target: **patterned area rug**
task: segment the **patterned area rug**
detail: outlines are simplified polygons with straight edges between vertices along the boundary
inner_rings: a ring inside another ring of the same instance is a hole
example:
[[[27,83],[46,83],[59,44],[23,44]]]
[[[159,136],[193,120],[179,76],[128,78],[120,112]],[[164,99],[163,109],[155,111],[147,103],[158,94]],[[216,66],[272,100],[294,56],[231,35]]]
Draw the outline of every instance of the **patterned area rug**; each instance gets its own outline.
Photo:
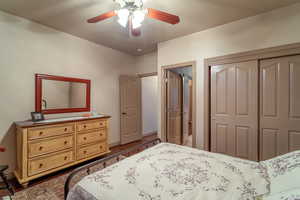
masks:
[[[28,188],[21,191],[15,193],[15,195],[11,198],[14,200],[64,200],[64,185],[67,178],[70,173],[68,173],[61,176],[54,178],[51,179],[36,185],[28,187]],[[71,182],[71,186],[75,185],[80,180],[87,175],[86,171],[82,171],[75,176],[74,177]],[[103,169],[102,163],[91,168],[90,169],[90,173],[92,173],[100,170]],[[107,162],[107,166],[111,165],[117,162],[116,158]],[[125,158],[125,156],[120,156],[119,159],[121,160]],[[9,199],[9,197],[3,197],[3,200]]]
[[[64,198],[64,184],[66,180],[66,179],[69,174],[66,174],[59,177],[55,178],[52,179],[28,188],[19,192],[15,193],[15,195],[11,198],[14,200],[63,200]]]

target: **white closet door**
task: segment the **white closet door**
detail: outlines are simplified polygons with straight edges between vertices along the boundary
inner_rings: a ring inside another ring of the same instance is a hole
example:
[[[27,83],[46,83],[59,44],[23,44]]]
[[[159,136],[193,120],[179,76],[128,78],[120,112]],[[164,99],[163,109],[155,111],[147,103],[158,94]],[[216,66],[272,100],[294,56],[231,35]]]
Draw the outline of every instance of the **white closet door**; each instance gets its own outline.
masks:
[[[260,62],[260,157],[262,161],[288,152],[300,149],[300,56],[291,56],[264,60]]]
[[[250,61],[241,63],[221,65],[211,67],[211,148],[213,152],[221,153],[250,160],[258,160],[258,61]]]

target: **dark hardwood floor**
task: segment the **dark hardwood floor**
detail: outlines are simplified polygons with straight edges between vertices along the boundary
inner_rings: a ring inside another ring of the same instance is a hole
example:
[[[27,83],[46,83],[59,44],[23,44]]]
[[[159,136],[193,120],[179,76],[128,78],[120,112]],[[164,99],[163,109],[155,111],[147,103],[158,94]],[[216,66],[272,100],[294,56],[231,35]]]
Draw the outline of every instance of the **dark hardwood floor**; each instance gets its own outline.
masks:
[[[51,174],[37,179],[30,182],[28,187],[34,186],[35,185],[40,184],[48,180],[56,178],[70,172],[76,168],[83,165],[91,162],[95,160],[100,159],[98,158],[91,160],[71,167]],[[157,134],[153,134],[148,136],[143,137],[143,139],[138,141],[123,145],[120,145],[113,147],[110,148],[111,152],[107,155],[110,155],[135,146],[141,144],[145,142],[150,141],[157,138]],[[18,183],[16,179],[9,180],[12,185],[15,192],[17,192],[23,190],[24,188],[23,189],[19,183]],[[0,190],[0,198],[7,195],[7,192],[3,190]]]

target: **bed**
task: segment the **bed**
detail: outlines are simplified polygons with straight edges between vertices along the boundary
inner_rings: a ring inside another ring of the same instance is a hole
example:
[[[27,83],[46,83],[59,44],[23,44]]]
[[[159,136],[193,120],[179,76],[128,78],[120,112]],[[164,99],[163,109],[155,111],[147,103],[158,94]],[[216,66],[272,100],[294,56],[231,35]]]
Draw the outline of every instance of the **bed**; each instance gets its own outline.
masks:
[[[66,199],[69,200],[167,200],[202,200],[209,199],[216,200],[239,199],[248,200],[263,196],[270,193],[270,178],[268,172],[268,165],[219,154],[212,153],[174,144],[162,143],[159,140],[151,141],[155,145],[125,159],[86,176],[69,190],[69,183],[73,176],[80,171],[85,170],[89,171],[91,166],[100,162],[104,162],[115,157],[119,158],[120,154],[114,155],[91,165],[85,166],[75,171],[68,179],[66,185]]]

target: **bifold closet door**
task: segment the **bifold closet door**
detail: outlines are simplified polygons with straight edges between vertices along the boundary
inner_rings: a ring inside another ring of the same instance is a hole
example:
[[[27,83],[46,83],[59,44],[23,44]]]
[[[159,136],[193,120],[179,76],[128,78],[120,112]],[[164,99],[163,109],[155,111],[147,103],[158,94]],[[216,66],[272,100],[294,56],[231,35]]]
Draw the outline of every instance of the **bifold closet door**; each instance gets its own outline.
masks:
[[[233,156],[251,160],[258,160],[258,61],[250,61],[241,63],[220,65],[211,67],[211,148],[212,152],[227,154]]]
[[[265,160],[292,151],[300,149],[300,55],[263,60],[260,63],[260,142],[260,156],[261,160]]]

